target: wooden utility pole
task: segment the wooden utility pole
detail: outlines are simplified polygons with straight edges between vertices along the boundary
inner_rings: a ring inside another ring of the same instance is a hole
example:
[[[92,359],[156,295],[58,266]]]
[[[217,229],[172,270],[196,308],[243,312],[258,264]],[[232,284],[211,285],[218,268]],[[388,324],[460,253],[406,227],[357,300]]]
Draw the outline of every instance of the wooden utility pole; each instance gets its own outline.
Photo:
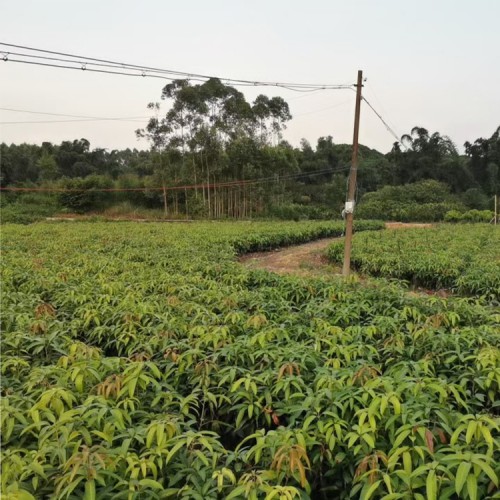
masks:
[[[360,113],[360,109],[362,94],[362,71],[358,70],[356,90],[355,120],[354,124],[353,147],[352,158],[350,170],[347,201],[345,207],[346,229],[343,268],[343,276],[349,276],[350,272],[350,267],[353,227],[354,212],[358,159],[358,143],[359,135]]]

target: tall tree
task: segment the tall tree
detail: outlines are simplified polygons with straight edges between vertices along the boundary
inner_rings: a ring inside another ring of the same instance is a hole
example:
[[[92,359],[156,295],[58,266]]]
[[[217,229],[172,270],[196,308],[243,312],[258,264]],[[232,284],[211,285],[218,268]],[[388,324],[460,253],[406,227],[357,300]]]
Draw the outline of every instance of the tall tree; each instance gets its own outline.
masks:
[[[467,141],[464,145],[466,154],[470,162],[470,169],[474,178],[478,185],[482,187],[487,194],[497,194],[500,189],[500,128],[499,126],[489,139],[479,138],[475,140],[473,144]]]
[[[155,168],[155,174],[159,179],[162,186],[164,213],[168,215],[167,183],[169,174],[168,169],[168,164],[165,152],[167,145],[169,145],[169,134],[173,131],[171,126],[165,119],[159,119],[159,113],[160,107],[159,103],[149,103],[147,107],[155,112],[155,116],[151,117],[145,129],[139,129],[135,131],[138,138],[146,138],[150,143],[153,155]]]
[[[401,141],[407,148],[406,152],[397,154],[398,164],[398,181],[403,184],[415,182],[421,179],[433,179],[448,183],[456,191],[461,190],[468,180],[468,173],[465,165],[460,160],[456,146],[449,137],[441,135],[437,132],[430,134],[426,128],[416,126],[412,129],[410,134],[403,135]]]

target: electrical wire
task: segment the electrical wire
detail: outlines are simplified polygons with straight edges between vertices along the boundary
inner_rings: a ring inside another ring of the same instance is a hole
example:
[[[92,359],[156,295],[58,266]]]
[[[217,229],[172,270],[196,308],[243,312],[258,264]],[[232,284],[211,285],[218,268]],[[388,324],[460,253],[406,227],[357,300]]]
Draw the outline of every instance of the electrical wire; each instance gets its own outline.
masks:
[[[102,59],[20,45],[0,42],[1,46],[24,50],[45,55],[40,55],[12,52],[16,56],[54,62],[38,62],[32,60],[12,59],[8,56],[12,53],[4,50],[3,60],[13,62],[68,69],[76,69],[94,72],[106,73],[130,76],[152,77],[173,80],[181,77],[188,80],[205,81],[212,78],[217,78],[236,86],[260,86],[279,87],[299,92],[309,92],[315,90],[353,89],[353,84],[327,84],[262,81],[221,77],[196,73],[189,73],[180,71]],[[88,66],[103,67],[114,69],[114,71],[92,68]],[[57,62],[80,65],[80,67],[72,66],[65,64],[53,64]],[[141,73],[129,73],[135,71]]]
[[[369,82],[367,78],[365,81],[366,85],[373,97],[376,101],[377,105],[377,107],[380,111],[380,114],[388,115],[387,114],[386,110],[381,100],[378,96],[370,82]],[[398,128],[394,126],[394,123],[391,122],[387,119],[386,118],[387,123],[395,130]],[[401,133],[397,135],[401,136]]]
[[[311,114],[313,114],[336,108],[348,103],[352,102],[352,100],[351,99],[340,102],[334,105],[325,107],[320,109],[304,112],[305,113],[294,114],[294,118]]]
[[[87,66],[88,63],[80,67],[65,65],[14,59],[4,59],[4,61],[39,66],[63,69],[67,69],[97,73],[123,76],[127,76],[143,78],[145,77],[166,80],[173,82],[176,78],[155,74],[147,73],[143,71],[140,73],[134,73],[122,71],[112,71],[92,68]],[[294,85],[288,85],[280,83],[250,82],[246,83],[242,82],[236,82],[230,79],[225,81],[235,86],[249,87],[270,86],[290,90],[295,92],[308,93],[314,90],[344,90],[342,89],[352,90],[351,86],[340,86],[306,87],[302,87]],[[192,80],[203,82],[207,81],[199,78],[189,78]]]
[[[159,75],[161,74],[149,74],[143,71],[140,73],[134,73],[122,71],[113,71],[91,68],[87,66],[87,64],[80,67],[47,63],[4,58],[4,61],[39,66],[63,69],[67,69],[97,73],[144,78],[144,77],[153,78],[171,81],[171,82],[175,80],[175,78]],[[259,82],[247,83],[236,83],[230,80],[229,81],[236,86],[252,87],[263,86],[272,86],[302,93],[310,93],[313,89],[318,90],[337,90],[344,89],[351,90],[351,87],[341,87],[325,86],[320,88],[310,87],[312,88],[304,87],[289,86],[281,83],[272,84]],[[191,80],[205,82],[206,80],[191,78]]]
[[[96,117],[98,116],[80,115],[66,114],[49,112],[45,112],[28,110],[9,108],[0,107],[1,112],[2,111],[17,112],[21,113],[43,115],[54,116],[74,118],[97,119],[113,119],[120,120],[141,119],[145,119],[149,118],[148,116],[126,117],[112,118]]]
[[[123,122],[143,123],[144,120],[137,119],[105,118],[89,118],[87,119],[79,119],[57,120],[49,120],[27,121],[14,121],[0,122],[0,125],[30,124],[43,124],[60,123],[83,122],[109,121],[118,122],[116,121]]]
[[[74,69],[87,69],[86,66],[90,65],[98,67],[111,68],[124,68],[138,70],[142,68],[137,68],[127,65],[121,65],[104,63],[90,62],[84,58],[80,60],[69,59],[65,58],[59,58],[47,56],[43,56],[23,53],[13,52],[8,51],[7,56],[7,62],[11,60],[10,57],[12,55],[25,58],[42,60],[47,61],[51,61],[74,64],[80,64],[82,67]],[[198,81],[205,81],[193,76],[191,79]]]
[[[5,59],[4,57],[4,61],[48,67],[64,69],[68,69],[98,73],[125,76],[141,77],[145,77],[161,79],[166,80],[173,81],[173,78],[159,75],[151,74],[128,73],[124,71],[112,71],[95,69],[91,68],[84,67],[78,67],[65,65],[61,65],[31,61],[18,60],[14,59]]]
[[[380,120],[392,136],[395,138],[398,143],[402,144],[405,149],[407,149],[407,147],[402,143],[400,138],[399,137],[390,126],[379,113],[375,109],[370,103],[363,95],[362,98],[370,108]]]
[[[293,101],[305,98],[310,96],[311,95],[321,91],[323,89],[313,89],[315,90],[310,90],[305,94],[307,95],[300,95],[296,97],[292,97],[287,99],[289,101]]]

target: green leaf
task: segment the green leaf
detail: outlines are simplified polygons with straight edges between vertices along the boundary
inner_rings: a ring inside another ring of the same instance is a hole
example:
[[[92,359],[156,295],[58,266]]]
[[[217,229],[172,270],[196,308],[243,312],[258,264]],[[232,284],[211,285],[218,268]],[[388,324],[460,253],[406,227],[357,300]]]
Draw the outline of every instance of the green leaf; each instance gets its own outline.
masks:
[[[407,451],[406,451],[402,454],[404,469],[408,474],[411,474],[412,470],[412,461],[411,454]]]
[[[302,424],[302,428],[305,432],[307,430],[313,421],[317,418],[316,415],[309,415],[304,421],[303,426]]]
[[[472,465],[468,462],[462,462],[458,467],[455,479],[455,490],[458,495],[461,491],[467,479],[468,474]]]
[[[33,462],[31,465],[31,467],[36,473],[44,478],[46,478],[45,472],[42,465],[41,464],[37,462]]]
[[[184,441],[179,441],[179,442],[175,444],[171,450],[169,452],[166,458],[166,463],[168,464],[177,451],[185,445]]]
[[[79,373],[75,380],[75,386],[78,392],[82,393],[84,390],[84,378],[83,373]]]
[[[391,396],[389,399],[394,409],[394,411],[396,415],[400,415],[401,413],[401,406],[400,402],[396,396]]]
[[[139,378],[135,377],[128,382],[128,389],[129,397],[133,397],[135,392],[136,386]]]
[[[466,443],[469,444],[471,442],[477,427],[477,422],[475,421],[470,421],[467,428],[466,437]]]
[[[493,483],[498,487],[498,478],[492,467],[488,464],[487,463],[477,459],[472,458],[472,462],[481,468],[488,476]]]
[[[494,443],[490,430],[484,425],[482,425],[481,428],[481,432],[483,436],[484,439],[490,448],[493,448]]]
[[[25,490],[18,490],[16,498],[19,500],[36,500],[34,496],[32,494]]]
[[[246,490],[246,486],[245,485],[241,485],[233,489],[226,497],[225,496],[226,500],[231,500],[238,497],[243,495],[244,494]]]
[[[163,488],[162,484],[157,481],[148,478],[144,478],[139,481],[140,486],[145,486],[154,489],[158,489],[162,490]]]
[[[370,486],[368,482],[361,492],[360,496],[360,500],[369,500],[378,488],[381,482],[381,480],[377,481],[371,485]]]
[[[477,480],[474,474],[469,474],[467,478],[467,489],[469,496],[470,500],[477,500]]]
[[[366,433],[362,435],[362,437],[364,440],[372,449],[375,448],[375,442],[373,437],[369,434]]]
[[[156,431],[156,425],[152,425],[149,430],[147,434],[146,441],[146,446],[147,448],[151,448]]]
[[[434,469],[431,469],[427,477],[426,482],[426,486],[427,500],[436,500],[437,498],[437,480],[436,473]]]
[[[405,430],[399,434],[395,441],[394,440],[393,448],[398,448],[409,435],[410,435],[411,431],[412,430]]]
[[[245,408],[242,408],[239,412],[237,417],[235,423],[236,428],[239,429],[245,416],[246,410]]]
[[[96,494],[95,481],[93,480],[89,480],[85,483],[85,487],[84,500],[95,500],[96,498]]]

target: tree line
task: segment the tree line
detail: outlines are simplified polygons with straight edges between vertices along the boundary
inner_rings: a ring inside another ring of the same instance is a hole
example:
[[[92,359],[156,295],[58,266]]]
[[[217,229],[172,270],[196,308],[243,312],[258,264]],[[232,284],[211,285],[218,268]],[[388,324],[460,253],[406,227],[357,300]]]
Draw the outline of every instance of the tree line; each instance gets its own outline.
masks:
[[[336,144],[331,136],[319,138],[314,146],[304,139],[296,148],[283,139],[283,131],[292,118],[288,104],[283,98],[260,95],[252,102],[248,102],[243,93],[215,78],[198,85],[185,80],[177,80],[163,87],[160,97],[167,105],[167,111],[156,101],[147,106],[153,115],[145,127],[136,131],[137,137],[149,140],[149,149],[109,150],[91,147],[85,138],[56,144],[43,142],[41,146],[28,144],[1,144],[1,187],[39,186],[74,190],[57,195],[57,202],[66,209],[80,212],[102,210],[121,203],[162,211],[166,216],[249,217],[256,215],[310,216],[340,213],[345,198],[346,182],[352,149],[351,145]],[[424,203],[420,195],[428,191],[433,203],[447,203],[453,208],[488,208],[491,196],[498,192],[500,181],[500,127],[488,138],[481,138],[465,143],[465,154],[460,154],[450,137],[416,126],[385,154],[361,145],[358,181],[358,200],[367,207],[379,208],[387,186],[397,187],[409,196],[406,202]],[[24,196],[3,193],[2,203],[20,201]],[[431,180],[437,182],[421,189],[411,189],[408,185]],[[139,189],[138,191],[102,192],[101,189]],[[419,194],[420,200],[411,198],[414,192]]]

